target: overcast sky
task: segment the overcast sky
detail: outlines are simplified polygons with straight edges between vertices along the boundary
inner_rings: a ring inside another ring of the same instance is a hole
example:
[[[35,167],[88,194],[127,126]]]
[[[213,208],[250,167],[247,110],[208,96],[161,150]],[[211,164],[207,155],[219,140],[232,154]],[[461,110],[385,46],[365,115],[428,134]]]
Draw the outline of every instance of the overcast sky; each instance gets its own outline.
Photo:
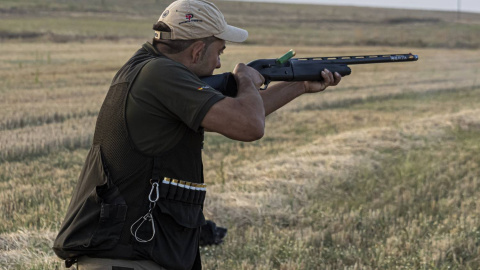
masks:
[[[457,11],[459,3],[461,12],[473,12],[480,13],[480,0],[241,0],[244,1],[271,2],[305,3],[323,4],[334,5],[347,5],[360,6],[385,7],[411,9],[443,10],[453,11]]]

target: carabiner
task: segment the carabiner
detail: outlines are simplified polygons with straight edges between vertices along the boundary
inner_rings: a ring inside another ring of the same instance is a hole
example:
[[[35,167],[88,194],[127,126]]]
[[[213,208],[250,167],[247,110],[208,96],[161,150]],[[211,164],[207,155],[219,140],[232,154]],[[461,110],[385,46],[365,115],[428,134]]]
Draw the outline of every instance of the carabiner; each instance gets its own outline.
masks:
[[[155,203],[159,198],[160,193],[159,192],[159,186],[158,182],[153,182],[152,184],[152,188],[149,194],[149,201],[153,203]],[[154,195],[156,195],[155,199],[152,199],[152,195],[154,191],[155,189],[156,194]]]

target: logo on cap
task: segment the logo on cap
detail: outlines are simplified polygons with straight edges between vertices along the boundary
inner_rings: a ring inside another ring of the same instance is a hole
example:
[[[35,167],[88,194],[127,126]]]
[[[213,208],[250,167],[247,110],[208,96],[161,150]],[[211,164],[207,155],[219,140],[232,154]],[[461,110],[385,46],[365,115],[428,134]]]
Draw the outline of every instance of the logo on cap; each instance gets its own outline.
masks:
[[[162,18],[165,18],[167,15],[168,17],[169,11],[170,10],[164,10],[166,11],[162,14]]]
[[[185,15],[186,21],[180,22],[179,25],[186,23],[197,22],[203,22],[203,20],[199,19],[193,19],[194,17],[194,15],[190,13],[188,13]]]

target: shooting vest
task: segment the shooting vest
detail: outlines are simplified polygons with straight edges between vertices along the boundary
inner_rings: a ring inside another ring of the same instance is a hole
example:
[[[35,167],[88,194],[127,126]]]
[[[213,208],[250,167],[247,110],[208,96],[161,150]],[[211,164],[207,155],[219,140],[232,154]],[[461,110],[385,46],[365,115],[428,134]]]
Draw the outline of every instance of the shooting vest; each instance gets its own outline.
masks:
[[[77,257],[87,255],[92,257],[153,260],[167,269],[200,269],[201,265],[198,251],[199,229],[205,222],[202,210],[205,193],[201,153],[203,142],[203,130],[196,132],[187,128],[183,137],[173,148],[158,156],[146,156],[136,150],[128,132],[125,114],[126,101],[133,82],[144,65],[156,57],[144,47],[137,51],[133,57],[121,68],[114,78],[98,116],[93,142],[72,197],[67,213],[53,247],[55,253],[69,264],[73,263]]]

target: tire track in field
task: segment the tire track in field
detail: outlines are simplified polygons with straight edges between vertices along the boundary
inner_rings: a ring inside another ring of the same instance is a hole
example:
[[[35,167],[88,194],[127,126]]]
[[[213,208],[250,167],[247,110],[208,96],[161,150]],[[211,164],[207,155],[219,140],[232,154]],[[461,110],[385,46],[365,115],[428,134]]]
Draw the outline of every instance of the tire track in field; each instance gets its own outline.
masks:
[[[29,126],[40,126],[45,124],[60,123],[73,119],[80,119],[84,117],[91,117],[97,115],[107,91],[101,89],[107,89],[109,86],[89,86],[83,85],[79,86],[65,88],[49,89],[45,87],[39,89],[29,90],[12,90],[6,93],[1,94],[2,100],[0,103],[0,112],[3,116],[0,120],[0,130],[10,130],[22,128]]]
[[[69,119],[62,122],[55,122],[38,126],[27,126],[23,128],[2,131],[0,138],[0,161],[6,161],[19,160],[31,156],[42,155],[65,148],[68,149],[87,148],[90,146],[93,136],[94,127],[96,120],[96,116],[90,116],[77,119]]]
[[[71,120],[76,120],[81,121],[81,119],[86,117],[89,118],[98,116],[98,111],[85,111],[83,112],[53,112],[48,114],[38,115],[30,115],[22,117],[10,119],[6,119],[0,122],[0,130],[9,130],[22,129],[28,127],[38,127],[55,123],[62,123]]]

